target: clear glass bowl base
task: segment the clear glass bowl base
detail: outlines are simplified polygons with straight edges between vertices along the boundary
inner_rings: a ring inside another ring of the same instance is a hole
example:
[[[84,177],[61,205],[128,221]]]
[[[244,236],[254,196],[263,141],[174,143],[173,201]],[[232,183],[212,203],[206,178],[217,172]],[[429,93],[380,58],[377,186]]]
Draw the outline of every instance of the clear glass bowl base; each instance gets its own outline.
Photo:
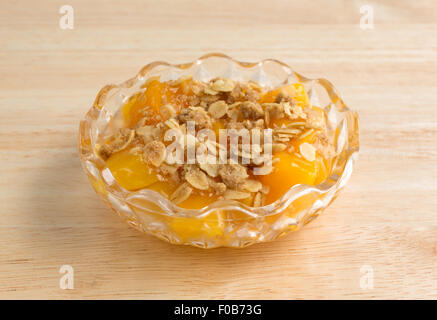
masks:
[[[119,85],[108,85],[101,89],[92,107],[80,123],[79,142],[79,154],[84,169],[93,187],[102,200],[130,225],[134,228],[174,244],[190,245],[203,248],[211,248],[223,246],[241,248],[256,243],[274,240],[292,231],[296,231],[319,215],[335,198],[350,178],[359,149],[359,140],[358,115],[346,106],[331,83],[324,79],[309,79],[295,72],[284,63],[269,59],[254,63],[239,62],[222,54],[208,54],[190,63],[175,65],[163,62],[153,62],[146,66],[133,78]],[[277,201],[264,207],[252,208],[238,202],[229,200],[221,200],[201,209],[191,210],[180,208],[158,193],[151,190],[128,191],[117,183],[103,161],[94,152],[94,145],[108,133],[108,123],[116,117],[123,103],[133,94],[141,90],[141,86],[151,77],[159,76],[161,81],[174,80],[190,74],[196,80],[207,81],[216,77],[225,77],[240,81],[255,81],[268,89],[298,82],[303,84],[310,98],[311,104],[323,108],[326,112],[328,128],[334,134],[336,151],[331,173],[325,181],[317,186],[295,185]]]

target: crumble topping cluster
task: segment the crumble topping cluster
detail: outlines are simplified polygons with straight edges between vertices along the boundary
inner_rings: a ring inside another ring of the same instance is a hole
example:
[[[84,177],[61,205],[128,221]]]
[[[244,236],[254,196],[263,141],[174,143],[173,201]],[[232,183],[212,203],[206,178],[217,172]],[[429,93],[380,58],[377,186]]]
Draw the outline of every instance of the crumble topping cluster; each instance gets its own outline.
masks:
[[[164,104],[160,108],[160,115],[156,116],[156,123],[151,126],[147,120],[152,111],[146,106],[143,111],[144,117],[132,128],[122,128],[106,143],[96,146],[96,152],[105,161],[114,153],[129,148],[131,153],[141,156],[144,161],[156,170],[159,179],[180,185],[169,198],[177,204],[185,200],[195,191],[210,195],[216,195],[221,198],[239,200],[248,198],[253,195],[253,206],[262,206],[266,195],[269,188],[253,177],[253,169],[259,165],[259,159],[254,159],[250,153],[245,152],[241,142],[238,147],[238,160],[245,160],[237,163],[214,164],[206,163],[184,164],[169,164],[165,162],[166,152],[165,133],[169,128],[180,131],[186,149],[189,142],[197,145],[208,144],[208,149],[216,151],[223,146],[215,141],[202,142],[187,132],[187,122],[194,121],[196,130],[221,128],[226,129],[248,129],[254,134],[260,134],[259,150],[263,149],[263,129],[271,129],[273,139],[270,147],[273,154],[286,150],[309,161],[315,161],[316,152],[326,158],[332,157],[334,153],[333,145],[326,135],[326,124],[324,116],[307,106],[301,107],[292,97],[284,92],[279,93],[273,103],[259,103],[261,97],[264,92],[263,88],[253,82],[242,83],[224,78],[216,78],[206,83],[190,80],[188,86],[184,86],[185,91],[181,101],[188,101],[190,106],[177,113],[178,108],[167,102],[163,95]],[[316,144],[302,143],[298,151],[288,143],[298,137],[300,138],[316,132]],[[273,122],[283,118],[293,120],[290,125],[278,125]],[[181,78],[167,83],[171,86],[177,87],[188,78]],[[273,168],[269,166],[261,173],[268,174]]]

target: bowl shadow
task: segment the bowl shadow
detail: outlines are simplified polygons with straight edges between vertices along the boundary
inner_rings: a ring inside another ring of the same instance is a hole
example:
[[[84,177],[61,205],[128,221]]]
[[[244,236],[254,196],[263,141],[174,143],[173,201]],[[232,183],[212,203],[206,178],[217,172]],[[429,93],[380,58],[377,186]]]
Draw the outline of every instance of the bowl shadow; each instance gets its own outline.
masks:
[[[144,234],[130,227],[118,217],[98,198],[81,167],[79,157],[74,147],[70,147],[67,152],[62,152],[47,158],[43,165],[33,173],[25,195],[26,221],[30,221],[31,227],[24,235],[26,243],[32,246],[32,258],[42,262],[47,269],[54,270],[53,277],[59,277],[58,269],[65,264],[71,264],[78,272],[77,287],[81,296],[96,295],[110,284],[121,287],[121,293],[127,296],[133,293],[141,294],[147,288],[148,297],[173,297],[184,298],[174,284],[170,283],[168,279],[177,279],[178,285],[190,288],[195,282],[206,288],[214,287],[215,291],[209,291],[210,297],[226,297],[226,294],[220,295],[220,288],[227,288],[238,278],[245,277],[249,274],[259,273],[263,261],[270,260],[279,254],[289,254],[290,246],[284,240],[259,244],[240,249],[228,248],[202,249],[186,246],[172,245],[150,235]],[[287,242],[294,237],[287,236]],[[182,277],[176,276],[182,270]]]

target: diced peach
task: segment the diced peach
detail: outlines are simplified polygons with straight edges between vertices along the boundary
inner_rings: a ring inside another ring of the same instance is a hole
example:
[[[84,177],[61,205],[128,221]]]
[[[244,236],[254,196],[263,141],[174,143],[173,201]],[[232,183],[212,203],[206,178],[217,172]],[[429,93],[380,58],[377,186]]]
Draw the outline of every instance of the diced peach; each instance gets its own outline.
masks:
[[[192,78],[187,78],[179,83],[178,85],[169,87],[168,90],[167,100],[175,107],[175,111],[178,112],[182,109],[187,107],[191,105],[190,96],[195,95],[192,89],[194,82]]]
[[[271,127],[279,126],[280,127],[285,126],[285,127],[292,124],[296,120],[292,120],[288,118],[283,117],[285,118],[278,118],[270,120]]]
[[[283,118],[276,119],[272,119],[271,122],[270,122],[272,126],[287,126],[292,124],[296,122],[301,122],[306,120],[300,119],[294,119],[292,120],[287,117],[283,117]],[[318,113],[318,116],[323,119],[325,117],[325,113],[323,109],[315,106],[309,105],[305,106],[313,110]]]
[[[147,85],[145,93],[146,104],[158,113],[161,106],[162,106],[163,102],[163,96],[166,95],[167,91],[167,84],[163,83],[158,80],[153,80]]]
[[[158,181],[148,186],[148,189],[155,191],[159,193],[168,198],[174,191],[176,188],[177,187],[173,184],[163,181]]]
[[[268,215],[264,218],[266,223],[271,224],[269,225],[273,225],[281,216],[281,214],[275,213],[276,214]]]
[[[259,176],[262,183],[270,187],[270,191],[266,198],[266,204],[270,204],[278,199],[290,189],[293,185],[300,184],[314,185],[317,175],[317,167],[315,162],[311,162],[290,153],[284,151],[276,154],[274,157],[280,160],[273,164],[273,170],[270,174]]]
[[[243,199],[237,200],[237,201],[246,205],[250,207],[251,206],[253,205],[254,199],[255,194],[253,193],[251,193],[249,197]]]
[[[177,85],[177,90],[179,95],[192,95],[193,93],[192,89],[193,87],[194,82],[192,78],[187,78],[183,80]]]
[[[160,109],[161,106],[166,103],[172,103],[176,98],[175,93],[178,88],[171,88],[167,83],[163,83],[156,79],[152,79],[144,85],[145,91],[134,94],[122,108],[123,115],[126,126],[133,127],[145,115],[141,113],[146,107],[151,114],[149,122],[153,123],[153,116],[159,115]],[[178,109],[179,104],[174,104],[174,108]]]
[[[308,105],[309,105],[309,98],[306,91],[304,86],[303,85],[299,83],[294,83],[293,86],[295,90],[295,94],[293,96],[299,106],[303,108],[304,107]]]
[[[189,198],[185,200],[178,204],[180,207],[188,209],[200,209],[216,201],[216,197],[214,196],[210,196],[207,194],[199,193],[195,191],[189,196]]]
[[[169,217],[166,218],[170,226],[184,241],[191,238],[200,236],[205,233],[212,236],[222,234],[223,230],[222,213],[213,213],[203,218],[195,219],[191,218]],[[187,209],[199,209],[212,203],[216,200],[216,197],[208,197],[194,192],[188,199],[177,205]],[[166,197],[168,197],[173,193],[177,186],[175,186],[167,182],[159,181],[148,186],[147,189],[156,191]]]
[[[309,99],[304,86],[300,83],[294,83],[270,91],[264,94],[260,99],[260,103],[269,103],[274,102],[278,94],[282,92],[294,98],[299,106],[303,107],[309,104]]]
[[[113,154],[112,154],[106,162],[107,165],[115,179],[122,187],[128,190],[135,190],[147,187],[158,181],[158,178],[155,171],[146,164],[142,159],[140,155],[134,154],[129,152],[129,148]]]
[[[281,87],[267,92],[261,97],[260,102],[261,103],[270,103],[274,102],[277,96],[280,92],[287,92],[291,91],[291,85],[286,85],[288,86]],[[290,93],[292,96],[294,92],[290,92]]]
[[[180,207],[187,209],[200,209],[212,203],[217,200],[217,197],[215,196],[212,197],[208,195],[195,190],[189,197],[189,198],[176,205]],[[177,186],[173,184],[166,182],[162,181],[158,181],[148,186],[147,188],[158,192],[167,197],[169,197],[175,190]]]
[[[196,219],[192,218],[172,217],[167,218],[170,228],[184,241],[204,235],[211,236],[219,236],[223,234],[224,226],[223,212],[214,212],[205,217]],[[178,204],[178,206],[188,209],[199,209],[208,205],[216,201],[216,197],[210,197],[204,194],[200,194],[195,190],[188,199]],[[147,188],[168,196],[176,189],[171,184],[163,182],[156,182]]]
[[[132,127],[138,122],[141,117],[140,110],[142,110],[146,105],[145,95],[144,92],[140,92],[131,96],[127,102],[123,105],[122,110],[123,119],[125,123],[126,126],[131,128]]]
[[[200,218],[191,218],[173,217],[169,217],[169,225],[172,230],[184,241],[194,238],[205,236],[213,237],[214,236],[219,236],[223,235],[224,227],[223,214],[220,212],[212,212],[208,216]]]

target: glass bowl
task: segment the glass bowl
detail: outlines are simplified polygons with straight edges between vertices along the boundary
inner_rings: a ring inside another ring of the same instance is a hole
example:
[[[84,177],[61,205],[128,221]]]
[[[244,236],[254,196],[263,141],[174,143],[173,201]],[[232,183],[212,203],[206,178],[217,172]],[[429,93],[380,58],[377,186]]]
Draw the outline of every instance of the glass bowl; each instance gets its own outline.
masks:
[[[193,62],[175,65],[164,62],[153,62],[142,68],[136,76],[118,85],[107,85],[100,90],[92,107],[81,122],[79,131],[79,152],[82,165],[92,185],[101,199],[131,226],[143,232],[150,234],[174,244],[190,245],[203,248],[226,247],[245,247],[251,244],[273,240],[291,231],[296,231],[319,215],[333,200],[349,179],[359,150],[358,127],[358,116],[346,106],[331,83],[325,79],[309,79],[293,71],[288,65],[276,60],[269,59],[254,63],[240,62],[222,54],[211,53],[203,56]],[[233,200],[219,200],[201,209],[182,209],[157,192],[150,190],[128,191],[117,183],[103,160],[94,153],[95,144],[109,135],[115,119],[119,116],[121,107],[131,95],[139,91],[148,78],[159,76],[161,81],[173,80],[190,74],[196,80],[208,81],[216,77],[225,77],[240,81],[254,80],[267,89],[298,82],[303,84],[313,105],[323,108],[326,113],[328,132],[333,135],[336,150],[331,173],[324,182],[316,186],[299,184],[292,187],[278,200],[266,206],[254,208]]]

